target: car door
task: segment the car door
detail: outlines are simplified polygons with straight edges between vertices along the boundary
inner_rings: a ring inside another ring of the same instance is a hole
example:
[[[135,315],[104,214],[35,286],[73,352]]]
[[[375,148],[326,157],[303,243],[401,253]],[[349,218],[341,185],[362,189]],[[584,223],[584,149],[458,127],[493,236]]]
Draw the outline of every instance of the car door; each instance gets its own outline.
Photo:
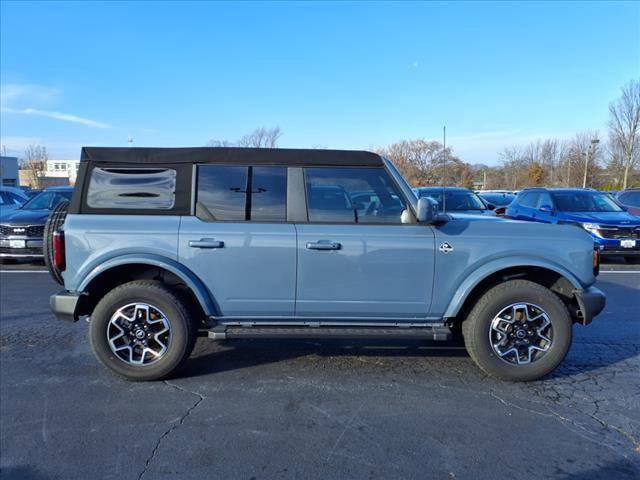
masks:
[[[379,322],[390,320],[394,322],[416,320],[428,317],[432,294],[434,271],[434,234],[431,226],[416,224],[402,224],[402,212],[408,207],[405,200],[384,168],[340,167],[304,168],[304,190],[306,194],[308,222],[296,223],[298,235],[298,269],[296,307],[296,317],[329,321],[352,322],[373,320]],[[366,205],[352,202],[362,197],[363,192],[370,192],[370,201]]]
[[[287,168],[270,166],[202,165],[197,167],[197,178],[195,215],[182,217],[179,238],[179,260],[204,282],[215,300],[220,314],[227,319],[290,318],[294,315],[296,266],[296,234],[294,225],[286,222],[286,196]]]
[[[531,221],[535,220],[536,214],[536,209],[538,197],[538,192],[527,192],[522,194],[518,199],[518,203],[514,210],[515,214],[515,218],[521,220]]]

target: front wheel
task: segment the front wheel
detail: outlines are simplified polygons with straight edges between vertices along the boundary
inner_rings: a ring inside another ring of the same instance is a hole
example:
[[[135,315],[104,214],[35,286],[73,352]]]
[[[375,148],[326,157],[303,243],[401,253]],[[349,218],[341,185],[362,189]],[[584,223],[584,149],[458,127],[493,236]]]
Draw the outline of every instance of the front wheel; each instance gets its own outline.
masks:
[[[572,333],[572,323],[566,306],[552,291],[536,283],[525,280],[512,280],[493,287],[481,297],[462,325],[466,348],[474,361],[484,372],[499,379],[511,381],[531,381],[543,377],[555,369],[564,359],[571,345]]]
[[[121,285],[110,292],[99,302],[91,316],[89,335],[92,347],[98,359],[108,368],[117,374],[129,380],[140,381],[157,380],[166,377],[179,368],[190,354],[195,343],[196,331],[186,307],[173,291],[161,283],[153,281],[135,281]]]

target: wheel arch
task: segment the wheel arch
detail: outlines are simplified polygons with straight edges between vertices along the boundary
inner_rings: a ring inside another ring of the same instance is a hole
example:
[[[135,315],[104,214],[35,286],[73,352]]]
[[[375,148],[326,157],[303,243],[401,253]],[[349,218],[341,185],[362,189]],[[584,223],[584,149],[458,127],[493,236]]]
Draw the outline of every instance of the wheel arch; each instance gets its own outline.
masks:
[[[190,270],[174,260],[168,258],[150,254],[142,255],[135,254],[115,257],[97,265],[84,277],[76,291],[83,295],[75,316],[90,315],[98,301],[109,291],[119,285],[133,280],[146,279],[155,279],[174,287],[182,292],[187,298],[191,307],[197,309],[203,320],[208,317],[217,316],[219,312],[214,297],[201,280]]]
[[[533,262],[529,262],[495,265],[486,265],[472,273],[460,284],[445,311],[444,317],[448,319],[463,319],[480,297],[492,287],[507,280],[520,278],[529,280],[548,288],[558,295],[567,306],[574,320],[579,320],[579,306],[574,294],[575,290],[582,290],[584,287],[578,279],[567,270],[557,265],[539,262]]]

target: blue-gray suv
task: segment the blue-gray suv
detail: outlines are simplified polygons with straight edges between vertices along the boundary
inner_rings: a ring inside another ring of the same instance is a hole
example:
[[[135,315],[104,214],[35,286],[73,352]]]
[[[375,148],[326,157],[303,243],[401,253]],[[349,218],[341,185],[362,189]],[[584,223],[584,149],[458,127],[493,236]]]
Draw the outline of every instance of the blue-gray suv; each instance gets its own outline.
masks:
[[[600,260],[591,235],[582,229],[480,217],[453,218],[439,212],[433,199],[417,198],[391,162],[374,153],[355,151],[218,148],[84,148],[72,202],[57,206],[46,225],[45,259],[54,278],[65,286],[50,301],[57,318],[74,321],[88,317],[90,341],[99,360],[114,372],[130,380],[155,380],[172,374],[190,354],[197,336],[213,339],[335,337],[449,339],[453,333],[462,335],[472,359],[487,373],[506,380],[521,381],[541,378],[558,366],[570,348],[573,322],[586,325],[604,308],[605,297],[594,285]]]

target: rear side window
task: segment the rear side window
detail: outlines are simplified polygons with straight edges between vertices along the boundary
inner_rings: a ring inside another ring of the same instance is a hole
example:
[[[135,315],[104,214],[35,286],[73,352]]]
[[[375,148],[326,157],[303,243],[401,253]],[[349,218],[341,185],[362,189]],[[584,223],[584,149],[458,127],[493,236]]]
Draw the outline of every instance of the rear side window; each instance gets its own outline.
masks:
[[[310,222],[351,223],[378,223],[401,224],[401,213],[406,207],[398,191],[386,172],[383,168],[306,168],[305,173],[306,188],[308,207],[308,217]]]
[[[248,221],[281,222],[286,221],[286,195],[287,171],[285,167],[262,166],[231,166],[203,165],[198,168],[198,180],[196,213],[202,220],[217,221]]]
[[[106,209],[132,209],[137,210],[154,209],[167,210],[174,208],[176,184],[176,171],[172,169],[145,169],[129,168],[123,169],[97,168],[92,170],[86,198],[87,206],[91,208]]]
[[[518,202],[521,206],[533,208],[536,208],[539,195],[538,193],[530,192],[528,193],[524,193],[518,200]]]

